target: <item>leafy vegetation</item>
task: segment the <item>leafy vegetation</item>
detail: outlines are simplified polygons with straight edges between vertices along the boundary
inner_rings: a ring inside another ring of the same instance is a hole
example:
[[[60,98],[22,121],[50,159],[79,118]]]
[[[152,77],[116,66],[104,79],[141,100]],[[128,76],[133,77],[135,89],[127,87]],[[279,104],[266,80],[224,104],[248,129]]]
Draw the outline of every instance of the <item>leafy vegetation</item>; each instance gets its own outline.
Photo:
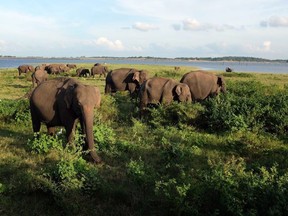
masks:
[[[13,82],[18,84],[9,85],[0,90],[0,159],[0,215],[221,215],[288,215],[288,85],[288,75],[283,75],[236,73],[223,73],[227,82],[228,93],[199,103],[187,104],[174,103],[170,105],[151,108],[145,117],[139,118],[138,102],[125,93],[118,93],[112,96],[102,94],[101,108],[95,111],[93,131],[97,150],[105,162],[99,165],[92,164],[86,160],[88,152],[83,151],[83,136],[76,132],[74,145],[67,145],[64,134],[59,131],[55,137],[46,136],[44,125],[39,134],[33,134],[28,99],[23,97],[33,84],[23,76],[18,77],[16,70],[0,70],[0,85]],[[172,67],[160,66],[135,65],[130,66],[150,70],[152,75],[167,76],[179,80],[183,74],[194,68],[184,68],[176,74]],[[78,78],[81,82],[99,86],[103,94],[104,80],[96,78]],[[122,67],[124,65],[111,65],[110,69]],[[72,71],[64,76],[73,76],[76,71]]]

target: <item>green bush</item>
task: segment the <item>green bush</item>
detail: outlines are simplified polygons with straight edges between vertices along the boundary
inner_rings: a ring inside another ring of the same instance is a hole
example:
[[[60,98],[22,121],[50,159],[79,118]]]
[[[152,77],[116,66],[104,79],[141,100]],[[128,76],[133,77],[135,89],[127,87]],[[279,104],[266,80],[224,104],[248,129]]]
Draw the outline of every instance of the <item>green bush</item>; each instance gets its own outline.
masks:
[[[63,141],[57,136],[51,136],[46,134],[34,133],[34,135],[33,139],[28,139],[27,144],[28,148],[33,152],[41,154],[46,153],[50,150],[52,149],[56,149],[61,150],[63,145]]]
[[[217,132],[241,130],[254,130],[258,131],[260,130],[281,135],[287,134],[288,124],[287,117],[288,119],[288,93],[287,88],[283,90],[278,89],[272,86],[267,87],[255,82],[240,82],[231,86],[231,88],[227,94],[222,94],[215,98],[209,98],[202,103],[205,107],[198,119],[199,125],[212,131]]]
[[[144,161],[140,157],[138,161],[134,160],[131,159],[129,163],[126,164],[127,170],[127,175],[134,181],[138,183],[144,183],[145,181],[146,174]]]
[[[61,185],[61,190],[67,191],[66,190],[78,189],[82,189],[85,179],[84,173],[87,168],[87,163],[83,158],[78,155],[74,155],[70,153],[65,152],[61,157],[60,161],[57,163],[54,172],[54,178],[57,183]]]
[[[17,122],[17,124],[24,124],[26,125],[30,123],[31,121],[30,111],[29,106],[29,101],[25,99],[22,99],[18,100],[0,100],[0,119],[1,119],[9,123],[10,122]]]
[[[288,192],[287,188],[288,184],[288,173],[280,174],[277,170],[277,165],[270,168],[260,167],[259,170],[247,170],[244,160],[240,158],[238,159],[232,157],[229,161],[222,163],[216,162],[210,162],[211,168],[209,172],[203,171],[203,178],[204,181],[202,185],[203,191],[200,192],[208,195],[202,198],[202,202],[213,203],[206,211],[206,213],[211,214],[229,215],[286,215],[288,212],[287,206],[288,198]]]
[[[147,120],[148,120],[148,124],[156,128],[163,125],[168,126],[175,126],[182,127],[180,126],[184,124],[187,125],[191,125],[195,124],[195,122],[196,118],[203,109],[203,107],[199,104],[198,103],[194,104],[190,103],[191,104],[174,102],[168,106],[160,105],[154,108],[149,108],[150,116]]]
[[[103,95],[101,98],[101,105],[99,109],[95,110],[95,120],[98,122],[112,122],[117,121],[118,117],[118,111],[116,106],[116,102],[115,98],[109,95]]]
[[[113,129],[111,127],[104,123],[100,123],[95,125],[94,125],[93,129],[94,137],[96,148],[100,150],[101,151],[108,153],[113,149],[116,140],[115,135],[115,133]]]

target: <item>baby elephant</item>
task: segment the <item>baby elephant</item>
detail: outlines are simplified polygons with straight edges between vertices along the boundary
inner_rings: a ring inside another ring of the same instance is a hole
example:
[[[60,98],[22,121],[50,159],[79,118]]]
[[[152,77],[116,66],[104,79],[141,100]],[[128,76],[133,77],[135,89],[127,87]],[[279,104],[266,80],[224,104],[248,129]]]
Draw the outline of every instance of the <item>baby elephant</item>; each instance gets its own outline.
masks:
[[[33,88],[37,85],[38,85],[43,82],[47,80],[48,80],[48,75],[47,71],[39,69],[40,70],[37,70],[31,75],[32,79]]]
[[[181,83],[169,78],[155,77],[153,77],[144,82],[141,86],[140,93],[140,110],[142,110],[150,104],[158,104],[160,103],[168,105],[169,104],[173,101],[184,102],[191,102],[191,95],[190,90],[187,84]]]

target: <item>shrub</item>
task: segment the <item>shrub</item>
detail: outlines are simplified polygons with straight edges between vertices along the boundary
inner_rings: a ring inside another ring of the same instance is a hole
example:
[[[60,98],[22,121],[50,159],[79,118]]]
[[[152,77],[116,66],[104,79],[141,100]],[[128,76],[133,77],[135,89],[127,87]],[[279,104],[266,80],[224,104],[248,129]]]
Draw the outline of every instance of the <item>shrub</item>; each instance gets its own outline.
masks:
[[[99,123],[95,125],[94,124],[93,130],[96,147],[97,148],[101,151],[108,152],[113,149],[113,147],[115,143],[115,133],[113,129],[106,124],[104,123]]]
[[[34,133],[34,138],[32,139],[28,139],[27,144],[27,145],[32,152],[35,152],[41,154],[46,153],[51,149],[56,149],[61,150],[63,145],[63,141],[57,136],[51,136],[46,134]]]
[[[155,108],[151,108],[149,109],[150,113],[150,117],[148,119],[148,124],[156,128],[163,125],[168,126],[176,126],[180,127],[183,124],[190,125],[195,124],[195,120],[198,115],[203,108],[200,104],[194,104],[180,103],[174,102],[168,106],[160,105]]]
[[[59,185],[61,186],[61,190],[81,189],[83,186],[85,180],[85,176],[83,174],[86,168],[86,162],[83,158],[78,155],[74,153],[64,153],[61,158],[59,162],[56,165],[54,172],[54,178]]]
[[[144,162],[140,157],[138,161],[134,160],[131,159],[129,163],[126,164],[127,171],[126,171],[129,177],[134,181],[138,183],[144,183],[145,181],[146,172],[145,171],[145,166]]]
[[[22,123],[26,125],[30,123],[31,122],[31,118],[29,106],[29,101],[24,99],[20,99],[22,100],[0,100],[0,119],[2,119],[7,122],[12,122],[14,121],[18,123],[16,124],[22,124]]]
[[[108,122],[112,122],[117,120],[118,116],[118,111],[116,107],[116,102],[115,98],[109,95],[105,95],[101,97],[101,105],[99,109],[95,111],[95,120],[99,122],[99,121]]]
[[[282,91],[280,91],[271,96],[267,98],[264,111],[262,118],[265,126],[265,131],[285,136],[287,136],[288,132],[288,87],[287,87]]]
[[[287,189],[288,183],[288,173],[279,174],[276,166],[269,168],[262,167],[258,170],[247,170],[244,160],[240,158],[238,159],[233,157],[226,162],[214,162],[210,161],[211,170],[208,172],[203,172],[204,182],[202,186],[204,190],[200,193],[208,194],[210,195],[203,198],[202,202],[213,203],[207,211],[211,214],[218,212],[218,214],[223,215],[284,215],[288,213],[287,205],[288,199],[288,193]]]
[[[132,98],[128,93],[129,92],[116,92],[115,96],[115,103],[116,107],[118,110],[118,122],[122,124],[125,123],[129,124],[130,125],[132,123],[131,120],[133,117],[137,117],[139,114],[137,99],[136,97],[135,99],[135,94]]]
[[[198,119],[199,125],[212,131],[219,131],[252,130],[261,130],[282,135],[287,134],[288,122],[287,120],[288,116],[288,93],[287,89],[280,90],[271,86],[266,91],[267,87],[255,82],[240,82],[233,85],[227,94],[222,94],[215,98],[209,98],[202,103],[205,107]]]

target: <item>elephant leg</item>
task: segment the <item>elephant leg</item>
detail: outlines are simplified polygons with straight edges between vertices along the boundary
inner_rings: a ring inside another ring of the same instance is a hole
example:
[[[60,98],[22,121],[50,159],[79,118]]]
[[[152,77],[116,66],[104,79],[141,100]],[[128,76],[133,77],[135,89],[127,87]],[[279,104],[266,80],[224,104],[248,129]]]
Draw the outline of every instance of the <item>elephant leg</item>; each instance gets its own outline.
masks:
[[[55,127],[47,126],[47,130],[49,135],[54,136],[55,134]]]
[[[36,131],[36,133],[40,131],[41,123],[40,121],[32,120],[33,130],[34,134]]]
[[[36,131],[36,133],[40,131],[41,123],[41,122],[38,117],[35,113],[35,111],[33,110],[31,110],[31,114],[32,124],[34,134]]]
[[[74,137],[74,133],[76,126],[77,121],[75,120],[73,121],[68,121],[65,126],[66,133],[66,137],[69,143],[69,144],[73,144]]]
[[[106,83],[105,88],[105,94],[111,93],[111,85]]]

